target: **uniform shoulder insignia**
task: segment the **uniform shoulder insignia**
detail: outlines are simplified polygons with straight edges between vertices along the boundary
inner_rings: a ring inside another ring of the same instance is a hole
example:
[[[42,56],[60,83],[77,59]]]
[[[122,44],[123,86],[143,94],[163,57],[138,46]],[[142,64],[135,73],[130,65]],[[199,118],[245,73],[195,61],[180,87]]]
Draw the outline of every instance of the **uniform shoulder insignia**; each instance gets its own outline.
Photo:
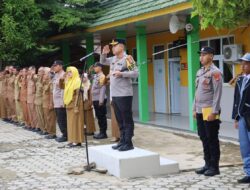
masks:
[[[221,78],[221,72],[220,71],[216,71],[212,73],[213,78],[217,81],[219,81]]]
[[[99,83],[102,87],[105,83],[105,78],[106,78],[104,74],[102,74],[99,79]]]

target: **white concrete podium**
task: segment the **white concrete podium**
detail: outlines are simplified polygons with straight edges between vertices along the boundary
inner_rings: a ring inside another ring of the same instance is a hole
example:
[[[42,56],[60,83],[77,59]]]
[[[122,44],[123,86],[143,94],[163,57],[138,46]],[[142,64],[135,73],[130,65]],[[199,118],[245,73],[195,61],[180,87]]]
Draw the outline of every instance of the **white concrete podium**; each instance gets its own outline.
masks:
[[[122,152],[112,149],[112,145],[102,145],[100,146],[89,147],[89,156],[90,162],[95,162],[98,167],[102,167],[108,170],[108,173],[117,177],[122,178],[131,178],[138,177],[151,176],[168,174],[179,173],[179,164],[175,161],[160,157],[161,156],[157,153],[138,148],[136,148],[133,150]]]

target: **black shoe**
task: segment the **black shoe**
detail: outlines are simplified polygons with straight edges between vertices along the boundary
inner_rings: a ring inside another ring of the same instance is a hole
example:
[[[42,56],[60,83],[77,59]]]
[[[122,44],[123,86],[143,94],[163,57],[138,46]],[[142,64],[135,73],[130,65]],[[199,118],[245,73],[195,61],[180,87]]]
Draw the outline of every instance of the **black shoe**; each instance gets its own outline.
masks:
[[[56,135],[48,135],[44,137],[47,139],[56,139]]]
[[[108,139],[107,134],[101,133],[98,134],[93,136],[94,139],[107,139],[107,137]]]
[[[123,144],[125,143],[120,141],[119,143],[113,146],[112,145],[112,149],[117,150],[123,145],[125,145]]]
[[[72,148],[81,147],[82,145],[82,143],[76,143],[78,144],[74,143],[70,143],[65,146],[68,148]]]
[[[37,132],[37,129],[36,128],[32,128],[31,132],[32,131],[33,132]]]
[[[42,135],[48,135],[50,133],[46,132],[42,132],[41,136]]]
[[[11,119],[9,119],[9,123],[14,124],[14,121]]]
[[[42,135],[44,133],[41,129],[41,131],[38,131],[37,134]]]
[[[132,143],[126,143],[121,146],[120,147],[118,150],[121,151],[128,151],[134,149],[134,147]]]
[[[82,146],[81,143],[73,143],[69,145],[70,148],[81,147]]]
[[[5,122],[9,122],[9,119],[8,118],[4,118],[3,121]]]
[[[211,177],[217,175],[221,174],[220,173],[219,169],[210,168],[204,172],[205,177],[206,176],[210,176]]]
[[[23,129],[29,130],[28,129],[29,127],[25,125],[24,124]]]
[[[67,140],[67,138],[62,136],[63,137],[59,137],[55,139],[57,142],[66,142]]]
[[[209,167],[205,166],[201,168],[196,170],[195,173],[198,174],[203,174],[209,169],[207,168]]]
[[[21,127],[25,126],[25,123],[20,123],[20,126],[23,126]]]
[[[40,133],[41,131],[41,129],[37,128],[35,132]]]
[[[238,183],[250,183],[250,176],[246,176],[241,179],[237,180]]]

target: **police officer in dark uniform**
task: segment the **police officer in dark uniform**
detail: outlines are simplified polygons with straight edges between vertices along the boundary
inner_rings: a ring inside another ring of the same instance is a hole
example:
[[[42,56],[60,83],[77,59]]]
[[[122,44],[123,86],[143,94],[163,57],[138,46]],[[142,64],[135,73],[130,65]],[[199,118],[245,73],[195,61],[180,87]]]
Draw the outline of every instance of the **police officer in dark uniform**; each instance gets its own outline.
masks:
[[[102,70],[103,66],[103,65],[98,62],[94,64],[94,70],[96,74],[94,76],[92,87],[92,99],[95,111],[96,117],[97,117],[100,130],[99,134],[95,134],[94,137],[96,139],[103,139],[107,138],[107,132],[106,134],[107,128],[107,116],[106,118],[107,110],[106,105],[107,101],[106,90],[105,78],[106,78]]]
[[[196,174],[203,174],[206,176],[212,176],[220,174],[219,168],[220,152],[219,140],[218,137],[220,125],[220,117],[219,119],[221,109],[220,104],[221,97],[222,93],[222,84],[223,84],[221,71],[216,67],[213,63],[214,50],[210,47],[204,47],[198,52],[200,55],[200,61],[203,66],[197,73],[196,78],[196,89],[193,110],[194,114],[193,114],[197,121],[198,134],[202,142],[205,162],[205,166],[200,169],[196,170]]]
[[[112,51],[114,55],[113,57],[107,58],[107,54],[110,52],[109,45],[106,45],[103,49],[102,56],[101,54],[100,60],[101,64],[110,66],[110,91],[114,108],[115,113],[120,130],[120,142],[116,145],[111,148],[121,151],[127,151],[133,149],[132,138],[134,134],[134,124],[132,111],[133,89],[132,82],[131,78],[138,78],[138,70],[135,64],[134,60],[132,56],[126,54],[125,49],[125,41],[121,39],[117,39],[112,41],[111,46],[112,44]]]

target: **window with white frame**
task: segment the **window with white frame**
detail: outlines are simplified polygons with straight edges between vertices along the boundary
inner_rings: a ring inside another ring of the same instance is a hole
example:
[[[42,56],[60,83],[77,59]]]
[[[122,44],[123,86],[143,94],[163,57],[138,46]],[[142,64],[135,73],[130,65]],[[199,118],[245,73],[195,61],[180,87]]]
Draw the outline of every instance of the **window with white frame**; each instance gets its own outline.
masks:
[[[204,47],[205,46],[209,46],[213,48],[215,50],[214,61],[213,61],[216,66],[222,71],[224,83],[228,83],[233,77],[234,69],[234,65],[230,64],[227,64],[223,59],[223,46],[225,45],[234,44],[234,36],[227,36],[225,37],[219,37],[215,38],[203,39],[200,41],[200,48]]]
[[[168,58],[173,58],[180,57],[180,48],[174,48],[173,44],[171,43],[169,43],[168,46],[169,51],[168,52]]]

